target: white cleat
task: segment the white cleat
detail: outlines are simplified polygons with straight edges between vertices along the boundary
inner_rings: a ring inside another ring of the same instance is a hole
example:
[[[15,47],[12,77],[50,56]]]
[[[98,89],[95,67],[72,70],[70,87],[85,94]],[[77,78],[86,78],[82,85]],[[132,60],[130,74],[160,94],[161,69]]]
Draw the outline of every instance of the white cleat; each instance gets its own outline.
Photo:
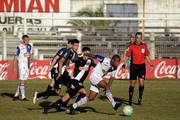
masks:
[[[37,96],[38,92],[35,92],[34,95],[33,100],[33,104],[35,104],[37,99]]]

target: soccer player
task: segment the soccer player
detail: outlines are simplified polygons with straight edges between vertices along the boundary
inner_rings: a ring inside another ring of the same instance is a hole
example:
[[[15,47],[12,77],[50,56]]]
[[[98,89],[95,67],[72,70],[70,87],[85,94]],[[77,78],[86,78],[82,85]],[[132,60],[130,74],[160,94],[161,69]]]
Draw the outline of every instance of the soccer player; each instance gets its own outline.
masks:
[[[90,48],[86,47],[85,46],[82,50],[82,55],[83,53],[82,57],[78,57],[78,59],[74,62],[75,66],[74,73],[70,81],[70,87],[62,98],[63,99],[60,99],[51,105],[46,107],[45,106],[44,113],[47,113],[48,110],[55,107],[56,109],[57,107],[57,110],[64,108],[65,108],[69,100],[73,97],[79,92],[80,93],[77,99],[77,101],[81,98],[86,96],[86,91],[83,85],[83,84],[87,77],[89,73],[90,69],[90,68],[95,66],[95,64],[93,60],[89,58],[90,52]]]
[[[19,99],[19,95],[21,94],[22,98],[23,101],[27,101],[27,99],[25,95],[25,88],[26,82],[28,78],[29,74],[29,71],[30,63],[32,59],[32,47],[29,43],[29,37],[28,35],[24,35],[23,34],[21,43],[17,46],[16,50],[16,54],[14,58],[14,72],[17,72],[17,65],[18,67],[18,75],[20,82],[20,83],[17,88],[16,92],[13,99],[14,101]]]
[[[110,59],[111,58],[102,57],[98,60],[100,60],[100,63],[97,64],[94,69],[90,76],[91,85],[90,87],[90,91],[89,95],[82,98],[71,106],[69,110],[70,115],[71,114],[74,114],[74,110],[78,107],[79,107],[89,102],[89,101],[93,101],[96,97],[99,92],[99,88],[103,88],[106,89],[106,96],[112,105],[113,109],[116,110],[121,106],[121,103],[119,103],[115,102],[110,88],[110,84],[115,77],[116,70],[119,64],[120,60],[120,59],[119,55],[115,55]],[[111,77],[108,84],[103,78],[103,76],[107,74],[107,73],[111,72]]]
[[[51,64],[51,72],[53,80],[52,81],[50,85],[49,83],[47,90],[44,92],[39,93],[37,92],[34,93],[33,101],[34,105],[37,99],[38,98],[46,96],[47,97],[51,95],[52,93],[52,95],[57,93],[60,97],[60,94],[61,84],[68,86],[68,82],[71,77],[70,77],[69,73],[65,67],[69,65],[70,62],[75,60],[76,58],[77,60],[77,53],[76,53],[79,46],[79,41],[77,39],[71,40],[71,48],[63,48],[59,50],[53,59],[53,60]],[[54,68],[55,64],[58,64],[58,68]]]
[[[137,32],[135,36],[136,39],[134,44],[131,44],[126,52],[124,60],[124,65],[125,63],[126,65],[127,58],[131,56],[130,73],[130,79],[129,96],[129,104],[132,105],[132,101],[134,90],[135,85],[138,79],[139,81],[139,92],[138,105],[141,105],[142,103],[142,97],[144,89],[144,84],[145,76],[146,72],[145,59],[147,59],[147,61],[150,65],[153,70],[153,63],[152,65],[151,61],[148,56],[149,56],[149,51],[146,43],[143,42],[142,38],[142,34],[141,32]]]

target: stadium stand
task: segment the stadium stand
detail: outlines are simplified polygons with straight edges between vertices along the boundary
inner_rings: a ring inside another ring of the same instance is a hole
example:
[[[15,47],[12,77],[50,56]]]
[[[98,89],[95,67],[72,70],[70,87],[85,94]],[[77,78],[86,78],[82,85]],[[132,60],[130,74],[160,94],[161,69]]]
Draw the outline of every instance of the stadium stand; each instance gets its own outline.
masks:
[[[123,54],[124,50],[126,49],[125,45],[129,42],[129,34],[128,29],[126,32],[122,32],[120,33],[118,29],[122,29],[123,28],[105,27],[80,26],[77,27],[73,26],[54,26],[56,27],[51,27],[50,31],[42,31],[40,32],[28,30],[28,34],[30,37],[30,42],[33,46],[35,50],[37,50],[39,55],[43,55],[44,59],[48,59],[52,57],[56,52],[59,48],[65,47],[66,44],[68,39],[72,39],[77,37],[77,30],[80,30],[82,34],[82,46],[86,46],[91,47],[93,53],[97,54],[101,54],[107,56],[111,56],[112,52],[118,54]],[[161,27],[146,27],[145,36],[145,40],[148,44],[152,41],[150,41],[150,34],[152,33],[147,31],[153,29],[155,36],[155,48],[156,58],[178,58],[180,55],[180,39],[178,36],[180,33],[178,32],[162,32],[167,28]],[[8,59],[12,59],[13,56],[15,51],[16,45],[19,43],[19,39],[17,35],[9,34],[6,35],[7,47],[7,53]],[[1,43],[3,42],[3,36],[1,31],[0,39]],[[171,27],[167,29],[180,29],[177,27]],[[2,43],[1,45],[0,54],[2,54],[2,50],[3,44]],[[143,28],[139,27],[139,31]]]

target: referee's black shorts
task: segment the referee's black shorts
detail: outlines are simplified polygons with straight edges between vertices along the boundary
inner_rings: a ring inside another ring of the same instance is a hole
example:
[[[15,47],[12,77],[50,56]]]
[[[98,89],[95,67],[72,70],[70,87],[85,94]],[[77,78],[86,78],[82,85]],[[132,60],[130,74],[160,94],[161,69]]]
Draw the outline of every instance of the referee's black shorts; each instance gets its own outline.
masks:
[[[146,65],[144,64],[131,64],[130,67],[130,80],[137,80],[138,77],[138,79],[141,78],[145,80],[146,70]]]

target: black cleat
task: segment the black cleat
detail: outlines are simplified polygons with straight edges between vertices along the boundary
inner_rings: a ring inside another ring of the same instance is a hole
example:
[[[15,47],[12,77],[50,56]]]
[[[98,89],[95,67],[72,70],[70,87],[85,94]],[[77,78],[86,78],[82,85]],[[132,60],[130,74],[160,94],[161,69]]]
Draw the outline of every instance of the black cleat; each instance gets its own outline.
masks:
[[[71,107],[70,105],[70,107],[67,111],[68,114],[74,115],[75,114],[75,110],[72,105]]]
[[[139,98],[138,101],[137,105],[142,105],[142,99]]]
[[[23,98],[22,101],[30,101],[26,98]]]
[[[13,101],[15,101],[19,100],[19,97],[17,96],[18,97],[14,96],[13,99]]]
[[[116,103],[114,107],[112,108],[115,110],[116,110],[123,104],[119,103]]]

